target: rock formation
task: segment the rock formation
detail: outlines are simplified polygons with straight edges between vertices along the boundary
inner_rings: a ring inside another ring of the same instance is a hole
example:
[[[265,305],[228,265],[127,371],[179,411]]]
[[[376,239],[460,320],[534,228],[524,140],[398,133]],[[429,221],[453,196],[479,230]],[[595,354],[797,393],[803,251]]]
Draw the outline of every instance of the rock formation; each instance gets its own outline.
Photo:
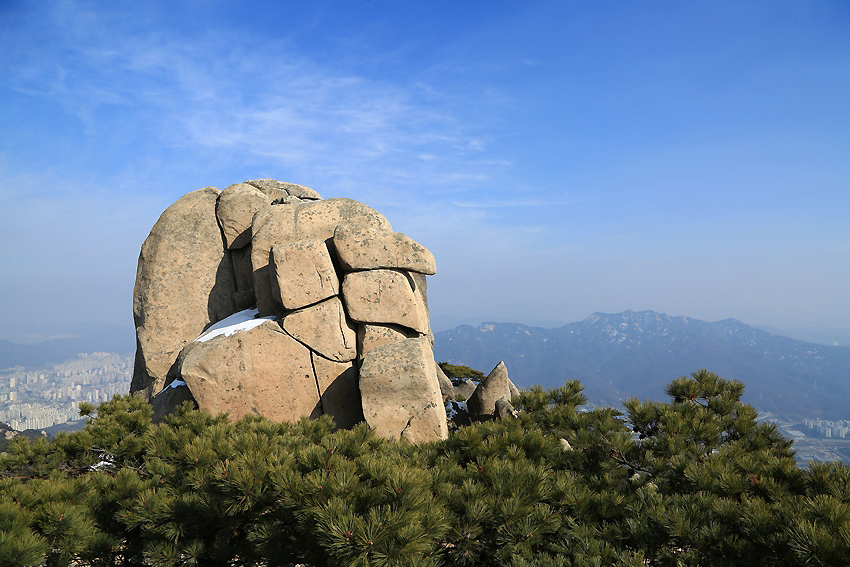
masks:
[[[224,244],[216,216],[216,204],[220,191],[214,188],[205,188],[185,195],[164,212],[154,226],[141,248],[134,293],[134,315],[137,333],[137,351],[131,391],[143,391],[148,397],[163,388],[168,373],[182,349],[209,326],[234,312],[233,295],[237,290],[229,252]]]
[[[365,420],[375,428],[378,433],[387,437],[395,437],[399,431],[400,436],[414,442],[446,438],[448,433],[445,410],[441,395],[430,344],[427,339],[423,337],[382,344],[366,354],[360,369],[360,389]],[[430,400],[423,405],[422,400]]]
[[[331,414],[339,427],[349,427],[365,419],[382,436],[419,442],[446,438],[447,428],[444,404],[448,384],[439,380],[434,359],[424,276],[437,272],[433,254],[406,236],[393,231],[387,218],[369,207],[349,199],[325,199],[308,187],[271,180],[254,180],[219,189],[206,188],[185,195],[163,213],[141,248],[134,297],[137,351],[131,391],[150,398],[158,420],[184,400],[193,400],[200,409],[228,413],[233,420],[248,415],[262,415],[280,422]]]
[[[519,412],[516,411],[510,401],[507,398],[503,397],[496,401],[495,406],[494,415],[496,419],[515,419],[519,417]]]
[[[443,371],[438,364],[436,368],[436,372],[442,398],[444,403],[455,398],[455,393],[453,384]]]
[[[467,379],[462,379],[457,384],[453,383],[454,398],[465,402],[475,392],[477,385],[474,381]]]
[[[485,421],[496,418],[496,403],[503,398],[509,402],[511,398],[510,383],[507,369],[504,362],[500,362],[478,386],[466,402],[472,420]]]

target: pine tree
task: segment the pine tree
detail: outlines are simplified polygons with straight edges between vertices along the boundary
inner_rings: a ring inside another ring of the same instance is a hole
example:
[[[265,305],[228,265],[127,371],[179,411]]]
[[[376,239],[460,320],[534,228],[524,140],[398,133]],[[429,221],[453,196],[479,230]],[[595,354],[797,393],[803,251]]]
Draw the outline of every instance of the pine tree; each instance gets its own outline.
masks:
[[[770,423],[758,423],[754,409],[740,401],[743,385],[703,370],[669,384],[670,402],[628,400],[625,415],[611,408],[578,411],[586,400],[577,381],[551,391],[533,387],[514,401],[521,417],[463,427],[444,441],[417,445],[378,438],[365,424],[338,432],[330,418],[281,425],[255,416],[234,422],[184,406],[161,425],[151,425],[149,405],[135,398],[119,397],[86,411],[91,420],[83,431],[47,440],[14,439],[0,461],[0,565],[127,565],[388,566],[512,566],[845,565],[850,554],[850,468],[838,463],[796,466],[792,446]]]
[[[633,468],[637,474],[636,482],[652,488],[641,495],[640,505],[633,507],[628,525],[632,545],[650,541],[649,558],[658,564],[680,562],[704,565],[787,565],[790,560],[785,532],[789,511],[785,503],[802,489],[803,472],[796,467],[790,441],[784,439],[774,424],[758,423],[755,409],[740,401],[744,385],[736,381],[727,381],[708,371],[702,370],[687,378],[674,380],[666,390],[672,401],[668,404],[630,400],[625,403],[630,424],[638,439]]]
[[[454,365],[447,362],[439,362],[438,365],[449,378],[457,381],[469,379],[475,382],[483,381],[486,377],[484,373],[482,372],[463,365]]]
[[[27,509],[16,502],[9,492],[15,492],[15,487],[10,485],[9,480],[4,480],[0,489],[0,565],[12,566],[38,565],[43,563],[48,549],[48,541],[30,528],[32,513]]]

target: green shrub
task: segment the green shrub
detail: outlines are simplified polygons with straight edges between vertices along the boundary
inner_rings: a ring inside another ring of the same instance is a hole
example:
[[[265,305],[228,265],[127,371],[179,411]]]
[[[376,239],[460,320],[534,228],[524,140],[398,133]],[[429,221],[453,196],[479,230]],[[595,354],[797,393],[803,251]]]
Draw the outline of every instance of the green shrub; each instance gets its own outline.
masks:
[[[463,365],[453,365],[446,362],[439,362],[438,364],[448,378],[458,381],[468,379],[476,382],[480,382],[486,378],[486,375],[479,371]]]
[[[577,381],[551,391],[532,387],[515,400],[519,419],[481,423],[459,429],[445,441],[418,445],[378,438],[365,424],[338,432],[329,418],[279,424],[255,416],[233,422],[184,407],[162,424],[151,425],[149,404],[134,397],[119,397],[86,411],[94,416],[84,430],[48,441],[15,439],[0,460],[0,565],[118,565],[411,566],[744,565],[843,565],[850,554],[850,469],[838,463],[797,468],[792,445],[770,424],[757,424],[754,410],[739,401],[743,386],[701,370],[668,386],[669,403],[627,401],[625,414],[609,408],[579,412],[586,400]]]

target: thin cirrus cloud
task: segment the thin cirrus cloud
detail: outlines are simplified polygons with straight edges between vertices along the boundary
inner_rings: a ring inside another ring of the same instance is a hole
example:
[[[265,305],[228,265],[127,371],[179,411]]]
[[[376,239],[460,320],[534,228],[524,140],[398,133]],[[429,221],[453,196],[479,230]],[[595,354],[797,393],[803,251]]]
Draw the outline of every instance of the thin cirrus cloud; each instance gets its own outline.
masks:
[[[360,197],[377,204],[401,201],[411,206],[440,194],[461,194],[482,186],[512,166],[508,161],[481,160],[487,137],[467,126],[435,86],[435,81],[387,82],[317,63],[294,50],[286,39],[257,43],[226,33],[175,36],[159,31],[135,31],[120,20],[112,27],[97,26],[97,19],[77,15],[45,45],[33,45],[19,50],[6,79],[17,92],[42,100],[43,105],[57,104],[78,118],[86,137],[127,137],[154,154],[161,154],[157,181],[165,178],[173,165],[167,150],[181,151],[187,159],[197,155],[200,163],[226,164],[237,169],[283,172],[293,180],[313,185],[327,194]],[[104,164],[94,182],[111,187],[126,171],[145,170],[131,152],[115,161],[123,166]],[[242,179],[209,179],[205,184],[228,184]],[[119,133],[110,130],[115,121],[127,126]],[[26,30],[19,31],[20,39],[26,44]],[[415,192],[403,189],[415,185]]]
[[[431,222],[421,222],[426,210],[434,213],[447,198],[480,188],[513,164],[485,158],[487,135],[467,125],[433,80],[386,81],[320,63],[298,52],[284,39],[256,44],[230,32],[181,37],[148,28],[137,31],[124,20],[110,20],[106,16],[45,13],[17,28],[0,45],[11,57],[0,65],[4,72],[0,84],[21,98],[31,111],[20,124],[42,115],[57,116],[70,124],[56,130],[48,145],[10,147],[0,155],[0,199],[13,205],[4,207],[2,232],[13,242],[28,233],[28,246],[51,251],[53,263],[27,253],[24,247],[8,247],[2,257],[8,269],[0,280],[5,295],[31,299],[38,316],[70,312],[50,302],[67,302],[69,297],[93,300],[86,278],[119,283],[97,293],[99,305],[79,312],[111,321],[126,321],[130,312],[125,306],[141,241],[164,208],[182,194],[203,185],[223,186],[249,178],[272,176],[312,185],[326,196],[350,196],[387,210],[395,225],[426,241],[448,232],[461,239],[473,233],[486,233],[487,216],[433,214]],[[28,278],[44,278],[57,269],[74,274],[61,293],[45,292],[52,284],[33,286]],[[36,172],[26,166],[38,154],[51,165]],[[2,318],[11,323],[20,313],[5,305]],[[45,300],[30,298],[35,288]]]
[[[487,180],[492,167],[480,167],[470,158],[484,151],[484,138],[469,131],[431,82],[390,83],[317,63],[294,50],[286,39],[257,43],[235,34],[221,32],[190,37],[150,31],[134,32],[121,20],[112,30],[96,25],[97,19],[78,16],[46,46],[32,48],[7,78],[16,91],[64,106],[82,122],[90,136],[102,135],[103,115],[115,115],[133,125],[129,135],[143,138],[139,143],[177,148],[192,153],[237,155],[228,159],[268,163],[314,180],[335,185],[344,178],[368,178],[395,185],[437,178],[444,182],[456,179],[465,184]],[[423,153],[432,159],[414,159]]]
[[[450,202],[454,206],[464,208],[479,208],[483,209],[494,208],[535,207],[554,207],[572,205],[582,203],[582,199],[576,199],[551,197],[545,198],[508,198],[497,200],[468,200],[464,201],[454,200]]]

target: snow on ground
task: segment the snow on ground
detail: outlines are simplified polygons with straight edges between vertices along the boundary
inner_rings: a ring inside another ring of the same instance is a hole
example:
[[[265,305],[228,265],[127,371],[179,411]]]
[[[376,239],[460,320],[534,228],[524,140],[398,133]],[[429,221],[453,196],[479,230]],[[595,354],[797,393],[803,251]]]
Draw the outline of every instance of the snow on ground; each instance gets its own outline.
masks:
[[[114,455],[104,452],[101,460],[97,463],[89,467],[89,470],[95,471],[99,470],[103,468],[108,468],[114,466]]]
[[[460,412],[468,412],[467,403],[466,401],[459,402],[451,400],[446,403],[446,408],[447,418],[450,419],[454,418]]]
[[[199,336],[196,340],[198,342],[205,342],[219,335],[229,336],[237,332],[248,330],[258,326],[268,320],[273,320],[276,318],[272,316],[261,317],[257,318],[258,309],[247,309],[234,314],[214,324]]]

